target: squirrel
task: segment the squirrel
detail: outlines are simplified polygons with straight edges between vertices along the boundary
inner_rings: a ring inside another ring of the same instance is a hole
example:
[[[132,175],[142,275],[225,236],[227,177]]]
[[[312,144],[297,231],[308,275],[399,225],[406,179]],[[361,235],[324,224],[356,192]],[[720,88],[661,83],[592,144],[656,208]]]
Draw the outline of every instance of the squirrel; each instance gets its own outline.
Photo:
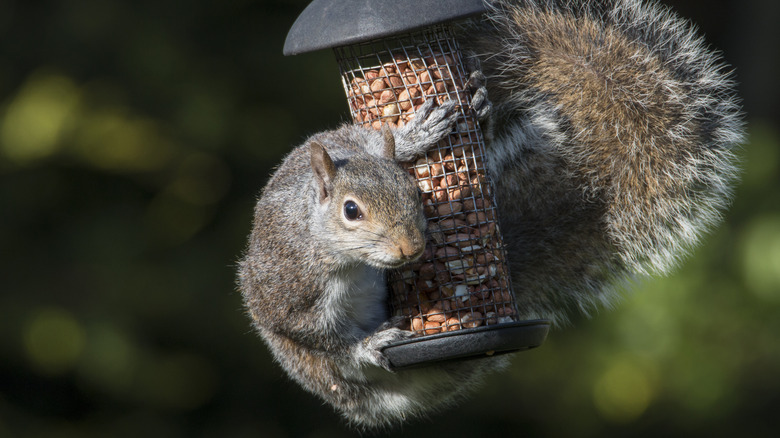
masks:
[[[471,103],[483,122],[486,147],[485,165],[491,175],[520,318],[548,318],[556,325],[565,325],[571,312],[589,313],[616,300],[615,284],[638,275],[666,273],[678,263],[708,229],[715,225],[731,198],[738,171],[735,152],[744,137],[742,116],[730,74],[720,57],[709,49],[691,26],[664,6],[638,0],[486,0],[488,12],[459,26],[461,49],[475,67],[469,82],[478,88]],[[419,191],[409,175],[396,164],[421,155],[451,130],[457,109],[451,101],[434,107],[430,99],[407,126],[379,131],[348,125],[312,136],[285,158],[260,194],[247,249],[239,264],[239,285],[254,323],[276,360],[295,381],[336,408],[350,423],[364,427],[383,427],[448,406],[478,384],[484,374],[507,366],[507,355],[392,372],[381,348],[412,335],[398,329],[386,308],[385,271],[415,260],[423,252],[425,225]]]
[[[475,367],[452,364],[439,378],[430,372],[414,373],[425,378],[391,373],[388,359],[380,352],[383,347],[411,337],[412,333],[397,328],[386,307],[387,299],[386,271],[419,259],[425,248],[426,221],[422,207],[422,194],[413,178],[398,164],[423,153],[451,132],[458,114],[455,100],[436,106],[433,98],[424,104],[412,122],[392,133],[386,124],[381,132],[351,125],[316,134],[288,154],[265,186],[257,203],[248,248],[239,268],[239,280],[246,304],[258,330],[277,360],[293,379],[337,408],[356,424],[373,425],[388,423],[424,407],[423,391],[434,383],[457,378],[472,379]]]

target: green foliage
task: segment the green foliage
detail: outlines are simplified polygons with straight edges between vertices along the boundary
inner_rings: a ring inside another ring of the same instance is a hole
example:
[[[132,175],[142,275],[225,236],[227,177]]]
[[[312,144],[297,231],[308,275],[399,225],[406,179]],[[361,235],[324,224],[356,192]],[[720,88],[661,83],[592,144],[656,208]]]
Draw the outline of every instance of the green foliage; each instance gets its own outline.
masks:
[[[281,157],[305,136],[346,120],[346,106],[333,56],[328,52],[282,58],[283,36],[307,1],[143,2],[72,0],[10,3],[0,6],[0,273],[0,436],[226,436],[340,436],[349,434],[332,412],[287,380],[251,329],[234,284],[234,266],[245,246],[255,195]],[[777,432],[780,382],[780,130],[771,110],[753,110],[747,100],[750,140],[743,153],[743,180],[725,220],[675,273],[663,279],[637,279],[619,307],[552,333],[542,348],[516,355],[509,371],[491,377],[484,388],[460,406],[401,430],[406,434],[582,436],[769,436]],[[728,23],[729,16],[704,16],[700,25],[726,44],[749,23]],[[778,87],[753,81],[742,85],[747,96]],[[750,78],[750,60],[736,70]]]

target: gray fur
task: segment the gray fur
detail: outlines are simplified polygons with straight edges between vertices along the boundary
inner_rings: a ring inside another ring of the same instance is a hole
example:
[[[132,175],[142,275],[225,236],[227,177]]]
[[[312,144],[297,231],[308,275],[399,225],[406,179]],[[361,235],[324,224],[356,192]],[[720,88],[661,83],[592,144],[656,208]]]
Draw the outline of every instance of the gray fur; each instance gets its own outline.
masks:
[[[564,324],[572,310],[587,314],[615,300],[613,286],[635,275],[668,273],[716,222],[730,201],[737,170],[734,152],[744,137],[742,119],[731,78],[719,56],[708,49],[689,24],[658,4],[636,0],[573,1],[533,0],[498,0],[489,2],[488,20],[471,22],[465,29],[462,46],[478,61],[487,80],[488,95],[495,105],[487,134],[488,168],[495,182],[501,221],[519,305],[526,317],[545,317]]]
[[[395,143],[395,154],[420,155],[450,132],[458,112],[454,101],[434,108],[432,100],[412,122],[389,138],[384,133],[349,125],[313,136],[286,157],[262,192],[256,206],[254,224],[246,253],[239,265],[239,282],[246,304],[258,330],[277,361],[294,380],[339,410],[349,421],[359,426],[375,426],[393,423],[451,403],[471,386],[467,383],[451,389],[452,381],[477,383],[481,375],[506,363],[506,359],[453,364],[438,368],[392,373],[381,348],[412,335],[387,323],[385,271],[417,259],[424,248],[425,221],[420,195],[415,182],[396,162],[385,156]],[[342,218],[344,200],[357,201],[365,217],[354,224]],[[430,393],[447,393],[433,401],[426,399]]]
[[[544,317],[564,324],[572,312],[588,314],[615,301],[614,285],[638,275],[669,272],[716,222],[730,201],[737,172],[734,151],[745,136],[733,84],[721,59],[709,50],[688,24],[657,4],[637,0],[491,0],[488,20],[475,20],[466,26],[460,42],[473,64],[482,66],[470,76],[476,89],[473,107],[484,120],[487,154],[485,162],[493,182],[518,305],[524,318]],[[262,192],[256,208],[254,227],[239,272],[240,286],[256,326],[279,363],[295,381],[336,408],[352,423],[366,428],[392,424],[447,406],[464,395],[486,372],[506,366],[506,357],[454,363],[395,373],[389,372],[380,348],[407,335],[386,322],[384,271],[418,256],[424,225],[416,187],[402,170],[382,156],[387,147],[380,132],[345,125],[337,130],[318,134],[288,155]],[[413,122],[395,132],[396,159],[409,160],[448,134],[455,110],[446,104],[439,108],[428,106]],[[352,230],[340,217],[343,199],[357,198],[367,213],[369,230]],[[314,158],[324,178],[312,178],[311,142],[321,143],[337,170],[332,176],[326,159]]]

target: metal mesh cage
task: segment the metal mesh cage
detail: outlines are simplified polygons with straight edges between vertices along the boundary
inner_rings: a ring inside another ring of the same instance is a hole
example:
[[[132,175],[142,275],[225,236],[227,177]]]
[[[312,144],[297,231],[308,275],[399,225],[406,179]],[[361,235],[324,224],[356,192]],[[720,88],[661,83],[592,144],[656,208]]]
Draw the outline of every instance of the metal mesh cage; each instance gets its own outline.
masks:
[[[335,49],[353,121],[373,129],[380,129],[383,123],[399,128],[409,122],[426,99],[435,99],[440,103],[450,99],[460,102],[460,114],[453,132],[417,161],[405,164],[423,192],[424,211],[428,221],[426,250],[420,262],[390,273],[390,307],[394,316],[404,316],[407,329],[421,336],[516,321],[517,310],[513,295],[492,192],[484,163],[484,142],[478,121],[469,108],[471,98],[462,57],[456,42],[447,25],[439,25],[416,32]]]

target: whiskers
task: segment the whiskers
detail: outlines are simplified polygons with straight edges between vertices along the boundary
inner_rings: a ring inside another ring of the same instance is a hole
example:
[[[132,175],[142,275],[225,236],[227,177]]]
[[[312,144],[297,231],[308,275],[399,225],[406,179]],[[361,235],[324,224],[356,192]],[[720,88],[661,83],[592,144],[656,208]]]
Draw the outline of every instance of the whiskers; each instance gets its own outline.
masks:
[[[343,258],[352,262],[357,262],[373,266],[384,269],[391,269],[396,268],[404,264],[404,260],[400,257],[401,253],[396,243],[389,237],[382,233],[369,230],[361,230],[360,233],[365,233],[360,238],[351,240],[348,242],[342,242],[338,245],[339,253]]]

